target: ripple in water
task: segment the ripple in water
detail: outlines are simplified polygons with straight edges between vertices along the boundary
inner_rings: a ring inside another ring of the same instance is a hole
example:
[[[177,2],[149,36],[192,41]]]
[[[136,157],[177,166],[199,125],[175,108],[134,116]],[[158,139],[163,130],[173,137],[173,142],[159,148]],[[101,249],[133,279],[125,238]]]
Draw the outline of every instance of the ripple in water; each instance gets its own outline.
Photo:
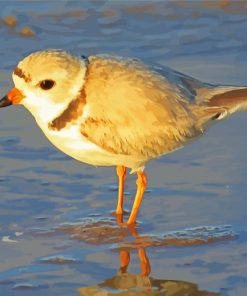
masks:
[[[73,225],[68,224],[60,227],[58,230],[70,234],[71,239],[74,239],[86,242],[86,243],[98,245],[103,244],[119,244],[119,248],[124,246],[132,248],[147,247],[172,246],[193,246],[211,244],[221,241],[237,239],[237,235],[231,225],[205,226],[201,226],[175,231],[167,232],[157,235],[150,234],[140,235],[135,227],[128,227],[125,225],[118,225],[111,221],[97,220],[99,221],[86,221],[85,223]]]

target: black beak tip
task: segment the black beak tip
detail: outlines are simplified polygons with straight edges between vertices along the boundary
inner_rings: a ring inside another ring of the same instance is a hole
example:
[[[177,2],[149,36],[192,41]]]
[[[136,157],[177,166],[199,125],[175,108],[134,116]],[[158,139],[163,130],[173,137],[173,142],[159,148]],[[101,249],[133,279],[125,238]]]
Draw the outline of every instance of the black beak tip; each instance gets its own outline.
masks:
[[[0,100],[0,108],[6,107],[7,106],[12,105],[12,102],[7,98],[9,97],[5,96]]]

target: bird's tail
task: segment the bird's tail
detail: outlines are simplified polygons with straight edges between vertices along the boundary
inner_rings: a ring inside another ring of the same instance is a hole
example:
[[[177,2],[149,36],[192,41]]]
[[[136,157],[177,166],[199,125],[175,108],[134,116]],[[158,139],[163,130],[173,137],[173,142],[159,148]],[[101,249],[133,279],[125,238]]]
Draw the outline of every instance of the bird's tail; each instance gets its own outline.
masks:
[[[247,87],[218,86],[218,87],[201,89],[198,94],[197,101],[198,106],[200,106],[198,114],[199,123],[203,125],[209,123],[214,120],[220,120],[229,116],[234,113],[238,111],[247,110]]]

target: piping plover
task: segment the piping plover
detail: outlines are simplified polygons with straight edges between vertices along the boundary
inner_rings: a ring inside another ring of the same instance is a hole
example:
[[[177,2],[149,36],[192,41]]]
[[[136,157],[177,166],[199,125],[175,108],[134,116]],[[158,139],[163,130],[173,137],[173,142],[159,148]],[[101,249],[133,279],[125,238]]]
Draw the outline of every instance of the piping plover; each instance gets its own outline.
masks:
[[[124,184],[126,173],[126,167],[137,173],[137,190],[131,213],[128,219],[127,224],[135,224],[138,212],[147,183],[147,178],[144,172],[144,166],[150,160],[180,148],[193,139],[203,134],[207,127],[212,123],[240,110],[247,109],[247,87],[219,86],[207,84],[167,68],[158,66],[148,67],[138,60],[104,55],[85,57],[77,57],[59,49],[34,52],[19,62],[13,73],[13,79],[15,86],[0,102],[0,108],[13,104],[22,104],[31,112],[40,127],[50,141],[60,150],[79,161],[98,166],[116,166],[119,179],[118,201],[115,214],[123,214],[123,206]]]

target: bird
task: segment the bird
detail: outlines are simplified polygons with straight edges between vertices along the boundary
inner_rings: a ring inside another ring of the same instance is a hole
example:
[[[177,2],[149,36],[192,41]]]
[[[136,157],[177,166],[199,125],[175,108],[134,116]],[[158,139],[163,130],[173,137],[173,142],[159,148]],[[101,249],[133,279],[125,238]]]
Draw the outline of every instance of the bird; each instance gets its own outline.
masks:
[[[14,69],[12,75],[14,86],[0,101],[0,108],[12,105],[22,105],[30,111],[40,128],[51,143],[60,150],[76,160],[95,166],[115,166],[118,179],[118,196],[115,215],[123,215],[124,190],[127,168],[137,175],[136,183],[137,188],[132,207],[126,225],[136,225],[140,206],[147,186],[147,176],[145,172],[145,166],[149,161],[175,151],[201,136],[214,123],[225,118],[238,111],[247,109],[247,86],[217,85],[206,83],[159,64],[147,65],[138,59],[104,54],[85,56],[78,56],[61,49],[47,49],[31,53],[20,61]]]

